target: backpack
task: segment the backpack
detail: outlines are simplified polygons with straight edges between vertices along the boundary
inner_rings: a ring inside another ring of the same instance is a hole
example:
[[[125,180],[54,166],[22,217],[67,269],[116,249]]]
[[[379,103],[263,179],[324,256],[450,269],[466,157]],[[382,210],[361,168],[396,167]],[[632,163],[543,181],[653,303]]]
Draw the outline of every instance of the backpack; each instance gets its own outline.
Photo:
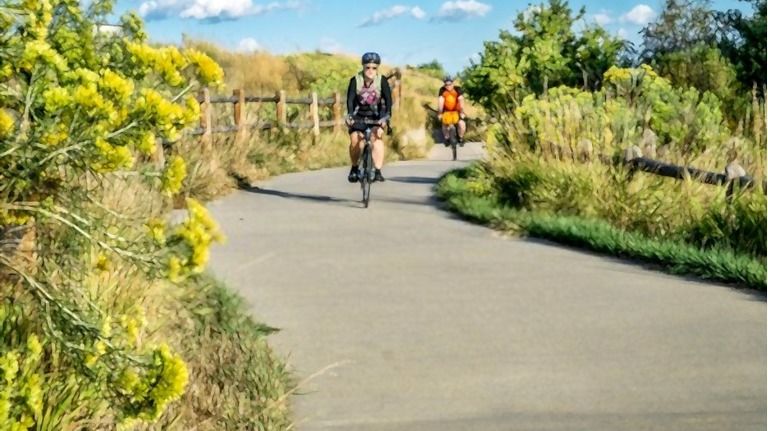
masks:
[[[372,111],[378,114],[384,104],[384,96],[381,92],[381,75],[377,75],[373,79],[373,83],[370,88],[373,88],[376,92],[376,96],[380,100],[374,105],[368,105]],[[365,81],[362,72],[355,75],[355,85],[357,92],[358,97],[361,95]]]
[[[362,71],[355,76],[356,84],[356,94],[360,94],[361,90],[363,89],[364,83],[364,79]],[[374,79],[373,86],[376,90],[377,94],[381,97],[382,83],[382,76],[378,73]]]

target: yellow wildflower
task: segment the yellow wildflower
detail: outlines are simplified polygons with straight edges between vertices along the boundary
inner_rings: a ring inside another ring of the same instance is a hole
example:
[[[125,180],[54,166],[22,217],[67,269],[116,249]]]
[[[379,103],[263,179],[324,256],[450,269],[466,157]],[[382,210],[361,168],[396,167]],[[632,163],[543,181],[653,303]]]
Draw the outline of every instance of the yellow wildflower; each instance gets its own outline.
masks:
[[[158,54],[155,58],[154,68],[170,86],[179,86],[184,83],[184,79],[179,70],[187,66],[187,62],[183,55],[178,50],[176,47],[171,46],[159,49]]]
[[[186,169],[186,165],[183,158],[179,156],[173,156],[170,160],[162,178],[163,187],[163,191],[169,194],[177,193],[181,188],[187,173]]]
[[[181,357],[172,353],[167,345],[163,344],[157,349],[155,353],[159,358],[161,365],[161,374],[157,383],[153,386],[149,395],[154,402],[155,406],[151,415],[145,419],[155,420],[164,410],[167,404],[178,399],[184,394],[184,390],[188,382],[188,370],[184,362]]]
[[[46,111],[52,113],[64,108],[72,102],[72,97],[66,89],[61,87],[56,87],[43,92],[43,98]]]
[[[42,352],[42,346],[38,338],[35,334],[31,334],[27,340],[27,349],[29,353],[31,358],[39,358]]]
[[[215,85],[219,84],[223,81],[224,73],[220,66],[207,55],[199,51],[192,49],[186,51],[187,56],[196,67],[198,72],[198,77],[204,85]]]
[[[65,125],[60,122],[53,131],[46,132],[41,136],[40,141],[44,144],[48,146],[52,147],[56,146],[65,141],[69,138],[68,132]]]
[[[195,96],[190,95],[186,97],[185,102],[186,109],[184,117],[184,122],[188,125],[196,123],[200,118],[200,104]]]
[[[168,276],[169,280],[175,283],[182,281],[182,267],[181,260],[175,256],[171,256],[168,263]]]
[[[94,348],[95,348],[98,355],[100,356],[105,354],[106,352],[107,346],[105,342],[101,340],[99,340],[94,344]]]
[[[10,351],[5,354],[0,360],[0,370],[2,371],[6,384],[11,384],[15,379],[19,370],[18,354],[14,351]]]
[[[0,67],[0,80],[3,80],[8,78],[12,76],[13,72],[13,70],[10,63],[7,63]]]
[[[78,68],[66,74],[67,78],[73,81],[79,82],[84,85],[88,85],[95,86],[99,81],[100,77],[97,73],[89,69],[82,68]]]
[[[14,121],[12,116],[5,110],[0,108],[0,139],[4,138],[10,135],[14,128]]]
[[[133,157],[129,149],[124,146],[116,146],[111,144],[102,138],[96,138],[95,145],[98,150],[103,161],[101,162],[94,163],[94,168],[100,172],[109,172],[124,168],[130,168],[133,164]]]
[[[128,340],[132,345],[137,346],[138,344],[140,327],[139,329],[139,322],[134,318],[127,315],[122,315],[120,319],[121,325],[124,330],[125,330]]]
[[[41,413],[43,401],[41,385],[42,377],[38,374],[32,374],[26,379],[25,392],[26,404],[29,409],[36,414]]]
[[[93,367],[96,363],[98,359],[98,356],[90,353],[88,353],[85,358],[84,360],[84,364],[89,368]]]
[[[147,224],[150,234],[153,240],[159,245],[164,245],[166,241],[165,232],[166,227],[165,222],[161,219],[151,219]]]
[[[150,155],[154,153],[156,149],[156,138],[153,132],[145,132],[139,139],[136,145],[137,150],[141,153],[146,155]]]
[[[656,77],[658,77],[658,75],[649,64],[641,64],[641,69],[645,72],[647,76],[655,78]]]
[[[105,69],[101,71],[102,76],[99,85],[103,90],[112,96],[117,100],[123,101],[131,96],[134,90],[134,86],[132,81],[124,78],[118,74],[109,69]]]
[[[152,89],[143,89],[136,103],[137,110],[142,111],[149,116],[159,129],[164,137],[172,140],[178,135],[179,131],[184,125],[185,116],[183,108],[179,105],[168,100],[158,92]]]
[[[73,95],[74,102],[87,110],[88,115],[93,117],[98,116],[107,116],[114,115],[113,105],[105,100],[101,94],[98,91],[95,85],[90,83],[88,84],[80,85],[75,88]]]
[[[42,40],[37,40],[27,43],[18,66],[22,69],[30,71],[38,64],[46,64],[52,66],[60,72],[65,72],[68,68],[66,60],[47,43]]]

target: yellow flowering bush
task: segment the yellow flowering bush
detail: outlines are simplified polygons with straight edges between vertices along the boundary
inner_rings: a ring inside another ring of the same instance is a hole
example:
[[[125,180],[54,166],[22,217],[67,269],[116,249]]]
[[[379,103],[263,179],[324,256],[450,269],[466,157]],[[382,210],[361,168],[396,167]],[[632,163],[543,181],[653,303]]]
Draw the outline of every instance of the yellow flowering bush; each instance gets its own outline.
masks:
[[[201,273],[207,264],[211,245],[216,242],[223,242],[224,238],[217,225],[203,205],[194,199],[189,198],[186,200],[189,216],[185,221],[172,228],[167,241],[171,254],[168,259],[168,276],[173,281],[180,281],[192,274]]]
[[[178,156],[173,156],[169,161],[163,176],[163,189],[166,193],[171,194],[177,193],[181,188],[183,181],[186,176],[186,165],[182,157]]]
[[[199,120],[200,108],[192,93],[201,85],[219,85],[224,77],[220,66],[200,51],[150,46],[140,18],[131,13],[121,18],[122,31],[116,34],[100,32],[95,23],[108,21],[114,5],[112,0],[94,0],[85,5],[79,0],[5,0],[0,8],[0,243],[8,225],[34,229],[35,254],[26,267],[0,250],[0,283],[8,282],[28,293],[39,310],[25,310],[25,314],[46,316],[44,325],[27,335],[23,344],[0,341],[0,429],[41,429],[41,406],[46,398],[41,365],[54,352],[62,354],[55,362],[65,369],[67,389],[79,394],[69,401],[89,399],[107,406],[110,415],[128,424],[134,421],[153,422],[183,393],[189,374],[180,356],[160,342],[148,346],[141,342],[146,322],[139,310],[116,313],[94,299],[93,293],[116,288],[109,276],[115,268],[152,283],[170,279],[175,282],[204,269],[211,245],[222,237],[202,204],[188,200],[189,219],[175,226],[158,219],[133,220],[98,200],[107,183],[117,178],[138,177],[170,202],[186,178],[186,163],[172,148],[185,129]],[[164,167],[146,161],[159,147],[160,138],[171,152]],[[7,311],[0,303],[0,321]],[[1,334],[24,332],[18,328]]]

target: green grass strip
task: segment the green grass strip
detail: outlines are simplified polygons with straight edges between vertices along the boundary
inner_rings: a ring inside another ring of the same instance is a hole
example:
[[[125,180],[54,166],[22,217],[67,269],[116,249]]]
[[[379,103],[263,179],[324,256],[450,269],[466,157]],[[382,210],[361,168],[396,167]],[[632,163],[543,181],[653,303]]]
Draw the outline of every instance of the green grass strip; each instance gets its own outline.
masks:
[[[467,170],[450,172],[442,178],[437,187],[437,195],[449,209],[472,221],[492,226],[498,229],[510,230],[572,246],[581,247],[613,256],[633,259],[659,265],[668,272],[679,275],[693,275],[704,279],[734,284],[762,291],[766,291],[766,267],[764,261],[745,254],[739,254],[727,249],[703,249],[678,241],[651,238],[639,233],[626,231],[618,228],[603,220],[574,216],[563,216],[541,212],[522,210],[507,207],[491,197],[478,195],[467,186]]]

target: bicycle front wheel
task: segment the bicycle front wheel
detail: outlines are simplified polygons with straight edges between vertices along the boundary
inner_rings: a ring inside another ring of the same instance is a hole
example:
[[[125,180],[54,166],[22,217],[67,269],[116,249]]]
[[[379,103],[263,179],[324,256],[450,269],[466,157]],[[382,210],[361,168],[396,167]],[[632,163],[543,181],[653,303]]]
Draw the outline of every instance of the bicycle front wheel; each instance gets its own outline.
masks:
[[[457,135],[456,126],[451,126],[450,140],[452,152],[452,157],[453,161],[457,161]]]
[[[370,198],[372,179],[373,165],[370,145],[366,145],[364,149],[362,160],[363,160],[363,165],[362,174],[360,178],[362,193],[362,201],[365,208],[368,208],[370,202]]]

